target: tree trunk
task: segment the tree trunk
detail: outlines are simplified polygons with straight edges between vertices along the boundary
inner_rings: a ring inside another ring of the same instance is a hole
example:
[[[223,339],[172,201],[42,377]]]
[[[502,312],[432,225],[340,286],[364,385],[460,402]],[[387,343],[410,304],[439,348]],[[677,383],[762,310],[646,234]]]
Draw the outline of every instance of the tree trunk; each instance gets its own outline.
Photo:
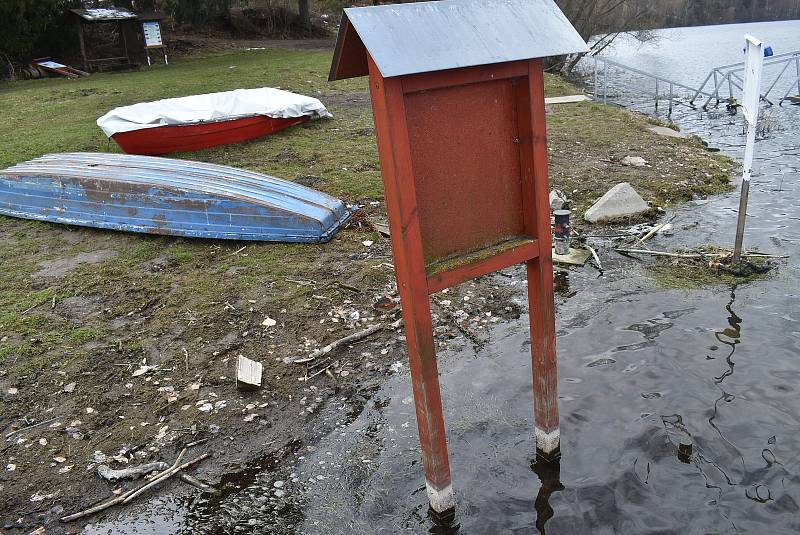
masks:
[[[298,10],[299,20],[301,25],[306,28],[310,28],[311,24],[310,15],[310,0],[298,0]]]

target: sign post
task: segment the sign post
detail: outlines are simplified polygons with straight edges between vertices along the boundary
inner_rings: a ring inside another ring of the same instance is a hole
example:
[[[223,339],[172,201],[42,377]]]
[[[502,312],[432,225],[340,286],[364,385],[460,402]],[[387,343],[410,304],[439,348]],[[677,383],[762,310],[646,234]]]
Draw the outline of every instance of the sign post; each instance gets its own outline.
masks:
[[[763,66],[764,50],[763,42],[749,35],[746,35],[746,54],[742,109],[747,125],[747,135],[743,167],[743,176],[733,260],[734,264],[739,264],[741,256],[749,194],[750,180],[752,172],[757,124],[760,106],[760,92]]]
[[[145,49],[148,65],[148,67],[152,65],[149,51],[152,49],[161,49],[165,64],[168,65],[168,59],[162,37],[160,23],[157,21],[142,21],[142,27],[145,43]]]

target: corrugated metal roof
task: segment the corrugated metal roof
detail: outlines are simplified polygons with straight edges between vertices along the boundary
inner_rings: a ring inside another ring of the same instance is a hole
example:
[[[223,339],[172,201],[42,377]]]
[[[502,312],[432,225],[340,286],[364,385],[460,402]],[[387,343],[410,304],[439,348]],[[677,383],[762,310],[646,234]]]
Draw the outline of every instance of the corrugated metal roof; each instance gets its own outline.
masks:
[[[76,9],[70,10],[74,13],[85,20],[94,22],[119,20],[136,19],[137,15],[125,9],[117,8],[90,8],[88,9]]]
[[[586,44],[553,0],[441,0],[436,1],[345,9],[330,77],[331,80],[369,74],[363,70],[367,62],[351,56],[369,51],[383,77],[387,77],[559,55],[588,51]],[[355,31],[347,31],[350,24]]]

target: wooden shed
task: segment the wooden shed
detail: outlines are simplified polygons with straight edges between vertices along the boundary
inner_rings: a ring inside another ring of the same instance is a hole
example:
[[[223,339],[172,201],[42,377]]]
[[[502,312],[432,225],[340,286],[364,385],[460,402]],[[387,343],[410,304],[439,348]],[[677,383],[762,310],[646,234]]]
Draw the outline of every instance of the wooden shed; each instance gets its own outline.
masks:
[[[465,281],[519,263],[527,264],[529,295],[536,448],[540,456],[557,458],[560,446],[556,389],[557,385],[548,172],[542,58],[586,51],[586,44],[552,0],[443,0],[428,2],[344,9],[329,79],[334,80],[368,75],[399,291],[401,298],[428,497],[433,512],[447,516],[454,504],[428,295]]]

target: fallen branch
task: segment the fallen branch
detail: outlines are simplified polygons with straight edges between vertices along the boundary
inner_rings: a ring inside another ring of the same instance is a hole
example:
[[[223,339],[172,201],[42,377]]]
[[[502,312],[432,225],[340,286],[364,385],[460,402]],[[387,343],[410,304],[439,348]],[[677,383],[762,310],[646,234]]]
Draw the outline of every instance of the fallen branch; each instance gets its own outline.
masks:
[[[209,456],[207,453],[185,463],[179,464],[188,448],[184,448],[179,455],[172,467],[162,472],[150,481],[117,496],[105,502],[101,503],[83,511],[60,518],[62,522],[69,522],[104,510],[120,503],[126,504],[135,497],[139,495],[146,490],[159,483],[164,481],[184,469],[203,460]]]
[[[5,438],[8,439],[16,434],[42,426],[48,424],[57,420],[61,418],[61,416],[57,416],[47,420],[13,431],[5,435]]]
[[[307,358],[294,360],[294,363],[299,364],[307,363],[327,354],[339,347],[343,345],[347,345],[361,340],[376,333],[384,328],[384,324],[377,324],[359,332],[350,335],[333,342],[320,349],[316,350]]]
[[[593,248],[587,244],[586,246],[592,255],[597,267],[601,274],[603,273],[603,267],[599,257],[594,248]]]
[[[96,470],[102,478],[112,482],[121,479],[136,479],[155,471],[163,471],[170,467],[167,463],[161,462],[154,462],[138,466],[130,467],[123,469],[113,469],[106,465],[99,465]]]
[[[639,238],[634,242],[634,246],[644,243],[654,235],[659,232],[668,225],[669,225],[669,221],[660,224],[655,226],[648,232],[643,236]]]
[[[191,461],[182,464],[178,464],[187,450],[185,447],[177,458],[173,467],[158,475],[125,498],[122,503],[126,504],[150,488],[168,479],[183,469],[184,469],[191,465],[201,461],[209,455],[207,453],[200,456]]]
[[[719,258],[729,256],[733,253],[728,252],[722,253],[673,253],[661,251],[656,251],[637,249],[615,249],[617,252],[631,254],[646,254],[656,256],[661,256],[679,258]],[[787,255],[773,255],[762,253],[743,253],[741,257],[785,259],[790,257]]]
[[[191,485],[204,492],[213,493],[217,492],[215,488],[195,478],[189,474],[184,472],[180,472],[179,478],[183,481]]]

